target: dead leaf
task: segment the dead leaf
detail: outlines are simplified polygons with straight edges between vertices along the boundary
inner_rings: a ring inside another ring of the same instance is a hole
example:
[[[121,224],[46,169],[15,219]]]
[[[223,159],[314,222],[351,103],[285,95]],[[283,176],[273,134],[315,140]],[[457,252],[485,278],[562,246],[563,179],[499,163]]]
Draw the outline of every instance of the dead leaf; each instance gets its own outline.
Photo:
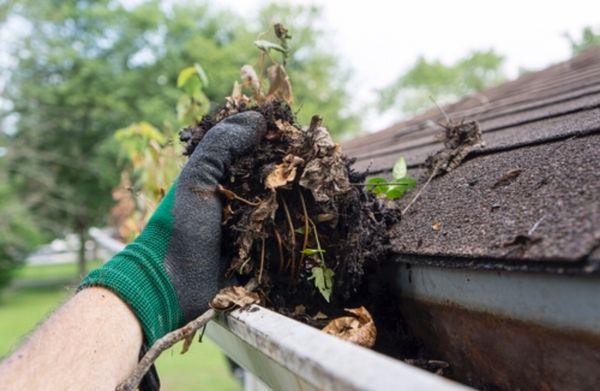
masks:
[[[304,168],[299,184],[303,187],[309,189],[317,202],[326,202],[335,197],[341,194],[348,192],[351,188],[348,178],[348,173],[347,168],[343,162],[338,157],[326,157],[314,159],[308,162]]]
[[[438,151],[433,155],[428,157],[425,163],[428,170],[429,176],[434,177],[447,173],[458,167],[467,156],[474,150],[485,146],[479,124],[476,120],[458,123],[451,123],[444,125],[445,133],[443,134],[444,148]]]
[[[506,186],[513,182],[517,177],[519,177],[523,170],[519,169],[512,169],[508,171],[500,178],[493,184],[492,189],[503,186]]]
[[[241,77],[245,84],[249,86],[255,91],[259,90],[260,86],[260,83],[256,72],[252,66],[248,64],[242,66],[240,71]]]
[[[267,69],[267,76],[269,80],[269,90],[267,94],[267,97],[282,99],[283,100],[290,104],[293,102],[293,97],[291,84],[289,78],[285,69],[282,64],[274,64]]]
[[[304,305],[300,304],[295,306],[294,310],[291,315],[294,316],[298,316],[305,315],[305,312],[306,308]]]
[[[210,303],[210,307],[216,310],[224,311],[232,309],[236,307],[244,308],[252,304],[256,304],[260,302],[260,298],[258,294],[247,290],[242,286],[233,286],[231,287],[227,287],[220,290]]]
[[[434,231],[438,231],[440,230],[442,226],[441,222],[434,220],[431,226]]]
[[[242,86],[235,80],[233,89],[231,95],[228,97],[226,97],[226,109],[228,114],[230,115],[238,112],[238,108],[246,106],[251,100],[246,95],[242,93]]]
[[[296,176],[297,170],[297,166],[304,164],[304,160],[300,157],[289,154],[284,158],[282,163],[275,166],[274,170],[266,177],[265,182],[265,187],[272,190],[286,185],[294,180]]]
[[[239,263],[240,265],[248,263],[249,257],[254,240],[261,236],[265,225],[268,221],[273,221],[276,212],[278,208],[276,193],[273,191],[270,195],[260,202],[260,204],[245,218],[239,223],[245,227],[245,229],[239,233],[235,244],[238,249]]]
[[[366,347],[371,347],[375,344],[377,332],[374,322],[370,314],[362,305],[361,307],[352,309],[344,309],[355,316],[347,316],[336,318],[324,327],[322,331],[340,338],[347,341]]]
[[[314,320],[321,320],[328,319],[328,316],[322,312],[320,311],[311,318]]]

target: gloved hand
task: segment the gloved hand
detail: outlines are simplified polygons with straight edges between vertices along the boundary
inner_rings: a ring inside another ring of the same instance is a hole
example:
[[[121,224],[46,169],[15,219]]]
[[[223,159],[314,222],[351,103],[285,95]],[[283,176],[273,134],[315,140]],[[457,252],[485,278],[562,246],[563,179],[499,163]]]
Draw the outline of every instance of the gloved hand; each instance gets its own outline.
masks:
[[[220,259],[221,237],[221,202],[215,186],[223,179],[226,169],[233,159],[252,150],[258,143],[265,131],[266,126],[264,118],[257,112],[248,111],[228,117],[209,130],[197,147],[175,182],[150,219],[142,233],[130,244],[99,269],[93,271],[85,278],[80,287],[101,286],[110,289],[129,305],[139,320],[144,332],[146,348],[150,346],[159,338],[196,317],[208,308],[208,303],[217,292],[226,266]]]

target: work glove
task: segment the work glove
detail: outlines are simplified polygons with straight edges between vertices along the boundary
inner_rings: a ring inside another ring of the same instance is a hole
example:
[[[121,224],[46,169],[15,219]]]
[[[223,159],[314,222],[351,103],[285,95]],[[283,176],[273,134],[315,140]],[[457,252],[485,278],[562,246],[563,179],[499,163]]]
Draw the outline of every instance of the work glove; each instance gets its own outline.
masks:
[[[130,244],[100,268],[93,271],[84,279],[80,287],[100,286],[110,289],[129,305],[137,317],[144,332],[144,346],[148,347],[165,334],[183,325],[201,314],[208,308],[208,304],[221,286],[223,273],[227,266],[220,258],[221,242],[221,201],[215,187],[223,180],[227,168],[235,158],[251,151],[258,143],[265,131],[266,126],[264,118],[258,112],[248,111],[226,118],[208,131],[191,156],[181,173],[157,208],[140,235]]]

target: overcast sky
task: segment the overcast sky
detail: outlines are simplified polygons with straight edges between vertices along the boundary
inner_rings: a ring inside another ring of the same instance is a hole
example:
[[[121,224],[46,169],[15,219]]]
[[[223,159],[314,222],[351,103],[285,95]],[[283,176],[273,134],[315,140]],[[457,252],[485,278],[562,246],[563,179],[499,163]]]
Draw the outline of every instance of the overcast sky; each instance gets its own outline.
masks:
[[[430,59],[439,58],[448,64],[473,50],[493,48],[506,57],[505,71],[511,77],[516,77],[520,68],[532,70],[539,69],[568,58],[570,54],[569,42],[564,36],[566,32],[578,37],[583,27],[590,25],[600,27],[600,0],[538,1],[516,0],[491,1],[457,0],[448,1],[416,0],[409,1],[389,0],[288,0],[292,3],[317,4],[323,8],[323,20],[334,50],[340,57],[343,63],[352,70],[353,105],[355,109],[364,109],[366,118],[363,126],[365,130],[378,130],[398,120],[397,114],[379,115],[368,106],[375,102],[375,90],[388,85],[411,66],[417,57],[422,54]],[[239,12],[243,15],[251,15],[269,0],[208,0],[211,4]],[[6,40],[6,29],[1,29],[0,40]],[[9,58],[0,58],[0,69]],[[121,0],[126,3],[137,3],[141,0]]]
[[[475,49],[495,48],[499,53],[506,56],[506,72],[512,77],[517,76],[519,68],[536,69],[567,59],[571,53],[568,42],[563,35],[566,31],[577,37],[585,25],[600,26],[600,0],[542,1],[513,0],[493,1],[470,1],[464,0],[442,1],[418,0],[409,1],[379,0],[358,1],[348,0],[292,0],[291,3],[319,4],[324,8],[323,17],[332,34],[336,48],[346,64],[354,70],[354,91],[358,91],[356,103],[363,105],[373,101],[375,89],[389,84],[413,63],[416,57],[420,54],[450,62]],[[266,1],[260,0],[213,0],[224,7],[238,9],[245,14],[251,13]],[[380,118],[372,112],[364,125],[372,131],[387,125],[393,118]]]

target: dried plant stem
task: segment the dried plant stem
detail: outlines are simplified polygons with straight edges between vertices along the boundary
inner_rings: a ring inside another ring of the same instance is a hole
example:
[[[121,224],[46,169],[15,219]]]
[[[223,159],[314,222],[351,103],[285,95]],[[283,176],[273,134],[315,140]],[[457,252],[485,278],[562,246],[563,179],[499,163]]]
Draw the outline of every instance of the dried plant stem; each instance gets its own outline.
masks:
[[[280,260],[279,265],[279,270],[280,274],[283,270],[284,264],[284,259],[282,241],[281,236],[276,228],[273,228],[275,237],[276,239],[278,250]]]
[[[178,342],[187,338],[195,334],[197,330],[203,328],[210,320],[214,318],[217,313],[214,309],[210,308],[199,316],[182,327],[171,332],[158,339],[146,353],[140,361],[132,373],[122,382],[116,387],[116,391],[132,391],[136,389],[144,376],[161,353],[170,348]],[[256,279],[252,279],[245,285],[245,289],[249,291],[254,291],[258,286]]]
[[[218,185],[217,190],[228,198],[232,198],[239,201],[251,206],[259,206],[261,202],[253,202],[239,196],[232,191],[223,187],[222,185]]]
[[[291,242],[292,246],[291,257],[292,280],[294,276],[294,271],[296,266],[295,257],[295,253],[296,243],[294,227],[289,210],[288,206],[283,197],[281,197],[282,202],[284,209],[285,214],[287,219],[290,231]]]
[[[261,249],[260,266],[258,278],[258,283],[260,284],[262,281],[262,277],[264,268],[265,254],[265,240],[264,235],[262,238]]]
[[[216,315],[216,311],[212,309],[208,309],[207,311],[181,328],[173,331],[167,334],[155,342],[147,352],[130,375],[121,383],[117,386],[116,391],[132,391],[136,389],[144,376],[161,353],[187,337],[193,335],[197,330],[201,328]]]
[[[304,252],[306,249],[308,244],[309,226],[309,219],[306,205],[305,200],[301,192],[299,192],[305,221],[304,230],[304,238],[303,245],[301,253],[300,265],[303,265],[304,257]]]
[[[401,214],[404,215],[408,210],[420,196],[421,194],[424,190],[429,184],[433,178],[435,174],[436,170],[434,170],[432,174],[429,176],[427,180],[415,195],[408,204],[402,211]]]

